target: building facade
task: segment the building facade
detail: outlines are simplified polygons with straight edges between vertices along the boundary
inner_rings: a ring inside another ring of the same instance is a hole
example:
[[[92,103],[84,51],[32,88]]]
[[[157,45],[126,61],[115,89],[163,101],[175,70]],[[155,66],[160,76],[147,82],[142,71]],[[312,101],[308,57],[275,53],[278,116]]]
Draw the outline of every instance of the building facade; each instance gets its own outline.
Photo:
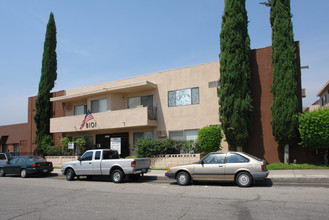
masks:
[[[219,124],[217,90],[219,75],[219,61],[210,63],[155,73],[142,76],[75,89],[65,91],[63,96],[51,97],[51,102],[62,106],[63,112],[62,116],[50,118],[50,132],[72,138],[83,137],[87,139],[89,143],[95,147],[110,148],[120,140],[122,156],[135,155],[134,143],[141,137],[154,138],[172,138],[182,140],[196,140],[198,130],[204,126]],[[93,118],[81,126],[88,110],[92,113]],[[225,150],[229,149],[225,141],[221,144]]]

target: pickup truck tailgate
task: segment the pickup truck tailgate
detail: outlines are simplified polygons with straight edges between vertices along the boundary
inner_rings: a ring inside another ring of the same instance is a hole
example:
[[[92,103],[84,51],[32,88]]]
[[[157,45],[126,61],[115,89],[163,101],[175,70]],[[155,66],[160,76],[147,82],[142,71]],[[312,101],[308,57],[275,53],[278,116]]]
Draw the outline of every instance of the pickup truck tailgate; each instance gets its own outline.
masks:
[[[147,168],[148,170],[150,167],[150,161],[151,163],[150,159],[146,158],[137,158],[133,160],[136,161],[136,165],[135,170],[143,169]]]

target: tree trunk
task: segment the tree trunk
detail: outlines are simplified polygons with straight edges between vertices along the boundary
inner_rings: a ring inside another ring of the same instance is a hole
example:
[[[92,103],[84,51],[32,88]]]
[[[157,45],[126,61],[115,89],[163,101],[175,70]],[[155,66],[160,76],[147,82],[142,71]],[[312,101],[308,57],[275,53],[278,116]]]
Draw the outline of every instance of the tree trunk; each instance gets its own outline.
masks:
[[[289,144],[286,144],[284,147],[284,164],[287,165],[289,164]]]

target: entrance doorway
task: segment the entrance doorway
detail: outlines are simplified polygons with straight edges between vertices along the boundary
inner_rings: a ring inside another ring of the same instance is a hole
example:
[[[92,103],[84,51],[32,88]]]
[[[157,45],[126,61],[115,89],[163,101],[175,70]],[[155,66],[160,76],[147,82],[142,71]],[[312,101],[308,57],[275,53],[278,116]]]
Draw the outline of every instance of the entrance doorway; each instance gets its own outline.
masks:
[[[111,138],[120,138],[121,140],[121,152],[120,156],[122,157],[126,157],[130,155],[129,146],[129,133],[116,133],[112,134],[97,134],[96,137],[96,144],[97,148],[108,149],[112,148],[111,147]]]

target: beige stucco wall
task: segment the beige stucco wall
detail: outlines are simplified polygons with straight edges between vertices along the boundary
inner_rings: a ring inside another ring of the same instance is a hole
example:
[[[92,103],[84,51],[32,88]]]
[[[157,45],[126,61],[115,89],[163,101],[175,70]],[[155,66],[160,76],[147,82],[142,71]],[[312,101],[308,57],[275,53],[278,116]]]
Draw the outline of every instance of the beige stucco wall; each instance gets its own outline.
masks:
[[[198,129],[208,125],[219,124],[218,113],[218,107],[217,88],[209,88],[209,82],[219,81],[219,61],[215,62],[149,74],[137,77],[80,88],[65,91],[67,97],[76,95],[87,94],[95,94],[79,97],[74,100],[68,100],[68,104],[63,100],[64,106],[70,105],[71,109],[66,111],[64,107],[65,115],[71,117],[55,118],[51,119],[51,132],[71,132],[71,135],[80,133],[79,129],[73,130],[72,125],[79,127],[84,116],[73,116],[74,112],[74,105],[87,104],[90,110],[90,100],[101,98],[108,98],[108,111],[106,112],[93,114],[99,126],[89,130],[83,129],[83,136],[87,133],[93,134],[106,133],[112,133],[118,129],[125,132],[129,131],[129,140],[131,146],[133,142],[132,132],[138,132],[153,131],[155,137],[157,137],[158,131],[163,131],[169,136],[169,131],[181,130]],[[173,107],[168,107],[168,91],[185,89],[194,87],[199,87],[199,104]],[[146,113],[139,109],[128,109],[127,102],[128,98],[145,95],[153,95],[153,105],[157,107],[157,123],[151,123],[145,119]],[[115,88],[146,81],[155,84],[156,88],[135,91],[128,89],[117,92],[103,92],[109,88]],[[123,126],[123,118],[127,118],[130,124]],[[224,141],[222,145],[226,151],[228,146]],[[93,91],[103,91],[98,94]]]

